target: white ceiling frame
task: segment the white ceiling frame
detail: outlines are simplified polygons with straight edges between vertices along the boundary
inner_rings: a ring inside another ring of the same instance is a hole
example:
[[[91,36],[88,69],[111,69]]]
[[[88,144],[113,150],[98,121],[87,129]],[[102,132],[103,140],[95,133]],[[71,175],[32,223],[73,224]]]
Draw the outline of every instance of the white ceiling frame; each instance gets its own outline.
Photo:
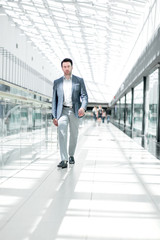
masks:
[[[7,14],[24,33],[39,49],[46,58],[54,65],[57,70],[61,71],[59,64],[63,57],[72,57],[74,64],[74,72],[78,75],[84,77],[91,98],[94,102],[98,101],[109,102],[114,90],[122,84],[118,81],[118,77],[130,53],[132,46],[132,41],[139,23],[139,19],[143,16],[145,7],[149,0],[107,0],[101,1],[96,0],[88,1],[72,0],[68,1],[60,0],[43,0],[39,1],[35,0],[21,0],[13,1],[4,1],[2,5]],[[95,91],[90,83],[95,84],[96,88],[96,99],[94,96]],[[57,63],[54,62],[57,57]],[[99,98],[97,97],[99,92]]]

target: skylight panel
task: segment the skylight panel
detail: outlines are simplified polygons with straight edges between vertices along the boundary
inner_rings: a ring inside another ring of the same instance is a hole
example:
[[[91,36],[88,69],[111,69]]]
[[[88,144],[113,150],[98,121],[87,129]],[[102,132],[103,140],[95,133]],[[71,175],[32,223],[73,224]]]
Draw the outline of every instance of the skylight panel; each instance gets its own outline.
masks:
[[[72,14],[68,14],[68,13],[64,16],[66,16],[66,18],[68,21],[69,22],[76,24],[80,23],[79,22],[79,19],[77,18],[78,17]]]
[[[91,4],[90,6],[88,5],[87,7],[83,6],[83,8],[81,4],[79,7],[80,10],[79,13],[82,17],[85,13],[88,17],[89,14],[89,16],[96,15],[96,11],[95,10],[92,6]]]
[[[39,36],[38,33],[37,29],[33,28],[31,28],[32,35],[33,34],[38,35],[39,38],[43,36]]]
[[[39,13],[43,15],[44,13],[44,15],[48,15],[48,12],[45,8],[44,10],[44,5],[43,8],[37,8],[37,10]]]
[[[31,6],[23,4],[23,8],[29,12],[37,12],[37,10],[34,6],[30,5]]]
[[[66,13],[68,12],[72,13],[76,11],[76,5],[74,1],[73,3],[63,4],[63,8]]]
[[[79,31],[74,31],[76,30],[72,31],[72,34],[75,39],[78,39],[82,37],[82,33]]]
[[[31,14],[30,17],[35,23],[35,24],[38,23],[42,23],[43,24],[44,23],[42,18],[37,16],[35,16]]]
[[[15,12],[15,13],[11,10],[6,10],[5,12],[10,16],[12,16],[16,18],[19,18],[19,14]]]
[[[21,19],[17,18],[13,18],[14,21],[21,26],[22,24],[23,26],[23,23]]]
[[[58,11],[59,12],[54,11],[56,12],[53,12],[53,17],[56,17],[64,19],[66,18],[63,11],[62,12]]]
[[[55,9],[58,8],[62,8],[63,6],[63,5],[60,0],[58,3],[58,1],[48,0],[46,0],[48,3],[50,7],[54,7]]]
[[[39,23],[35,23],[35,25],[38,29],[42,30],[47,31],[46,25]]]
[[[24,21],[28,21],[28,19],[25,15],[21,15],[21,19]]]
[[[58,27],[62,28],[61,27],[63,28],[68,26],[69,25],[65,22],[67,21],[62,20],[64,21],[57,20]]]
[[[48,0],[14,0],[14,2],[5,1],[3,6],[7,13],[19,27],[32,41],[54,66],[57,66],[57,62],[54,62],[55,57],[60,60],[67,56],[73,58],[74,64],[74,72],[83,76],[93,83],[95,80],[96,85],[92,85],[90,89],[101,94],[104,102],[105,97],[104,94],[109,94],[104,84],[99,85],[108,79],[114,79],[121,66],[123,67],[138,23],[140,14],[144,11],[145,2],[133,0],[126,1],[122,0]],[[117,65],[116,72],[115,71],[115,65]],[[96,96],[100,100],[99,96],[95,95],[96,100]]]
[[[46,24],[52,26],[53,25],[53,21],[49,18],[45,18],[45,16],[43,19]]]
[[[18,6],[17,2],[15,2],[7,1],[8,6],[10,6],[14,8],[15,7],[19,8],[18,7]]]
[[[49,43],[48,38],[53,36],[50,34],[50,32],[42,30],[40,30],[41,35],[42,33],[43,39],[45,39],[47,45]]]
[[[93,18],[87,19],[83,18],[81,21],[81,24],[84,25],[96,28],[97,24],[96,20]]]
[[[30,4],[30,0],[21,0],[21,4]],[[16,0],[18,1],[20,0]]]
[[[92,92],[94,97],[96,100],[96,102],[102,102],[100,101],[105,102],[104,98],[101,92],[95,91]]]
[[[23,20],[23,26],[28,26],[26,27],[32,26],[31,22],[27,20]]]
[[[33,0],[34,3],[43,4],[43,0]]]

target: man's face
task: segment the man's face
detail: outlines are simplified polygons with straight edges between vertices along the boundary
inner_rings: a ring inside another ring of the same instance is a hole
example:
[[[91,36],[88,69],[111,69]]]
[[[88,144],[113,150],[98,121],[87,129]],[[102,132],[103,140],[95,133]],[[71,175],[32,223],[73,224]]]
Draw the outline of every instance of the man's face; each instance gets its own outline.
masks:
[[[72,67],[70,62],[63,62],[62,69],[64,73],[64,75],[71,75],[73,67],[73,65]]]

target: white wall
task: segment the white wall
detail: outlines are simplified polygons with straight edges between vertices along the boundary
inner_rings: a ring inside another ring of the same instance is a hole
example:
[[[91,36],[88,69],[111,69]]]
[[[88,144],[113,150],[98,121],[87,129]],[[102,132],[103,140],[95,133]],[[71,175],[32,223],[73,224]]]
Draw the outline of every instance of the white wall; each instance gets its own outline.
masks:
[[[19,27],[13,26],[12,27],[13,23],[8,17],[4,15],[0,15],[0,47],[3,47],[11,53],[36,70],[37,71],[53,82],[54,79],[57,78],[55,68],[47,61],[46,60],[41,54],[32,44],[32,43],[27,41],[27,37],[25,35],[21,35],[21,30],[17,28]],[[16,48],[16,44],[18,44],[18,48]]]

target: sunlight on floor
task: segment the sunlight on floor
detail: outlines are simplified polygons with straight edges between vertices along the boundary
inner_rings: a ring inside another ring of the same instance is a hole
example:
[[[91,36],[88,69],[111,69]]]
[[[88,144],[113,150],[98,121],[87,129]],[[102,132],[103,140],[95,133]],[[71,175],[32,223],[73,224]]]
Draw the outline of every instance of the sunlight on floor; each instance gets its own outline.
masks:
[[[91,136],[85,132],[82,136],[82,144],[76,157],[76,164],[65,169],[57,169],[57,162],[59,158],[59,154],[48,153],[48,158],[45,151],[41,153],[41,159],[30,164],[11,178],[1,184],[0,211],[0,217],[2,229],[1,234],[3,240],[78,240],[160,240],[160,212],[159,208],[160,196],[160,164],[154,157],[150,159],[150,155],[121,132],[113,127],[108,128],[94,127],[91,132]],[[2,226],[6,223],[6,227]]]

